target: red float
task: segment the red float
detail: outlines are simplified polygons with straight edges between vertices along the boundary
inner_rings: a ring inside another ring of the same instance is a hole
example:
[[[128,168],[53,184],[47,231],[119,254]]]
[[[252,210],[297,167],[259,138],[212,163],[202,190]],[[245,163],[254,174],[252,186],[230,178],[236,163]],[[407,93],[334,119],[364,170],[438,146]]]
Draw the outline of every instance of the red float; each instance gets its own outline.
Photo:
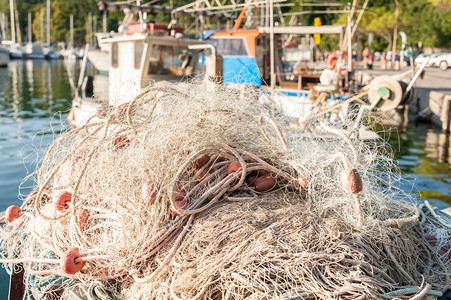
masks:
[[[230,163],[227,169],[227,173],[228,175],[239,170],[241,167],[241,166],[240,162],[236,161]]]
[[[61,262],[60,265],[64,273],[73,275],[74,274],[75,274],[81,270],[85,264],[85,262],[81,260],[82,256],[79,251],[79,248],[75,247],[66,251],[61,258]]]
[[[67,116],[67,121],[70,126],[71,124],[71,128],[75,128],[76,127],[75,122],[75,110],[73,106],[72,106]]]
[[[256,191],[261,192],[266,192],[272,190],[276,185],[277,184],[275,179],[270,175],[269,174],[257,178],[254,183],[254,184]]]
[[[127,137],[123,136],[118,136],[113,142],[114,149],[121,149],[127,146],[130,142],[130,141]]]
[[[173,192],[174,201],[183,201],[186,194],[183,190],[182,192],[178,186],[175,186],[175,188]]]
[[[205,165],[210,161],[210,156],[206,155],[204,155],[198,159],[194,162],[194,167],[197,169],[199,169]]]
[[[450,246],[448,245],[444,245],[446,246],[442,246],[439,250],[439,255],[444,255],[449,252],[450,248]]]
[[[141,197],[143,202],[148,204],[150,205],[154,204],[157,198],[158,193],[156,189],[154,187],[154,183],[153,185],[152,181],[149,180],[143,184],[141,191]]]
[[[309,182],[306,179],[302,178],[299,177],[298,179],[298,183],[301,188],[303,189],[307,189],[308,187]]]
[[[61,194],[60,194],[57,199],[55,203],[55,209],[59,211],[65,210],[69,208],[69,204],[67,203],[71,202],[72,198],[72,196],[70,192],[65,192]]]
[[[350,169],[346,170],[343,170],[340,174],[340,179],[343,186],[346,191],[353,194],[357,194],[358,193],[362,190],[363,186],[362,180],[359,173],[356,169]]]
[[[425,236],[426,241],[433,247],[435,247],[436,246],[438,241],[436,237],[432,235],[427,235],[429,236]]]
[[[200,181],[204,179],[209,173],[206,169],[203,169],[203,170],[199,172],[199,169],[196,168],[194,171],[195,176],[197,173],[197,179]]]
[[[338,50],[339,51],[335,51],[328,56],[327,61],[327,65],[330,70],[335,70],[336,66],[337,59],[341,59],[339,58],[341,57],[347,60],[348,60],[348,54],[346,51],[343,55],[342,51]],[[348,64],[346,64],[346,67],[343,67],[338,70],[339,74],[341,75],[345,75],[348,71]],[[353,67],[353,63],[352,61],[352,65]]]
[[[22,211],[20,207],[15,205],[12,205],[7,208],[5,212],[5,220],[9,222],[11,222],[18,217],[21,212]]]
[[[188,203],[186,201],[182,200],[180,201],[175,201],[176,208],[179,209],[184,210],[188,209]],[[171,205],[170,210],[170,212],[173,217],[174,215],[174,217],[179,215],[179,214]]]

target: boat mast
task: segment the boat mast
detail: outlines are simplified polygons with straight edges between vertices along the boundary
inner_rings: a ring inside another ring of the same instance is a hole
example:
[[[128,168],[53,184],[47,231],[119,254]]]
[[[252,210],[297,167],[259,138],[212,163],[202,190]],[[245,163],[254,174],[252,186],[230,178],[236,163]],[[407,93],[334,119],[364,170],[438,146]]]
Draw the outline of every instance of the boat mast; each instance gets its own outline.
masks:
[[[50,0],[47,0],[46,18],[46,31],[47,41],[47,45],[50,45]]]
[[[22,44],[21,35],[20,24],[19,20],[19,16],[18,12],[17,7],[18,6],[14,5],[15,16],[16,30],[17,38],[17,42],[20,44]]]
[[[7,38],[6,35],[5,20],[5,16],[2,12],[0,16],[1,22],[2,38],[2,39],[6,39]]]
[[[31,23],[31,12],[28,12],[28,43],[32,44],[30,43],[32,43],[32,38]]]
[[[275,86],[275,82],[274,63],[274,31],[273,12],[273,0],[270,0],[269,6],[269,10],[270,31],[270,63],[271,83],[271,87],[273,90]]]
[[[40,14],[40,43],[42,47],[44,44],[45,37],[44,36],[44,9],[45,8],[41,7]]]
[[[106,33],[107,31],[107,10],[105,10],[107,9],[103,10],[103,21],[102,19],[103,32]]]
[[[88,42],[89,46],[91,47],[93,43],[92,40],[92,14],[90,11],[88,14],[88,22],[87,26],[88,36],[89,37]]]
[[[68,48],[74,48],[74,33],[73,24],[74,26],[73,21],[73,15],[70,15],[70,47]]]
[[[11,23],[10,21],[11,27],[11,39],[13,44],[17,43],[16,42],[15,24],[14,13],[14,0],[10,0],[10,15]]]

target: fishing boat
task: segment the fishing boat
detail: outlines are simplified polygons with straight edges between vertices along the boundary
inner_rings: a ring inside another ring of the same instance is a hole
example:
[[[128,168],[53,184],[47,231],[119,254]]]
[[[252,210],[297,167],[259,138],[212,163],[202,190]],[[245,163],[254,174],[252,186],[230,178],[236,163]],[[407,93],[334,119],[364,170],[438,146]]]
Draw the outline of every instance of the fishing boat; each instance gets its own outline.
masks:
[[[122,103],[131,101],[140,91],[151,83],[157,81],[179,81],[204,75],[206,71],[214,73],[216,68],[215,59],[205,59],[204,51],[213,47],[204,41],[180,37],[160,36],[145,33],[143,34],[125,35],[115,36],[103,41],[110,45],[111,50],[108,57],[108,92],[109,98],[106,102],[110,105],[118,105]],[[72,111],[68,118],[73,126],[78,126],[83,123],[94,114],[99,102],[93,102],[86,99],[81,100],[76,97]],[[204,60],[211,61],[209,67],[205,64]]]
[[[28,30],[27,28],[28,36],[28,41],[25,47],[24,56],[25,59],[44,59],[45,55],[41,46],[41,45],[36,42],[33,42],[32,38],[31,21],[31,13],[28,13]]]
[[[327,66],[321,62],[317,68],[308,67],[308,61],[301,60],[304,56],[311,61],[311,55],[306,55],[300,48],[287,51],[291,56],[299,59],[297,66],[289,65],[283,59],[289,55],[284,55],[283,35],[312,36],[316,34],[330,34],[341,35],[340,45],[347,26],[340,25],[336,26],[292,26],[271,28],[267,27],[258,27],[254,29],[240,29],[216,31],[210,32],[205,35],[208,41],[216,47],[218,53],[223,59],[223,83],[233,85],[242,84],[259,86],[272,93],[274,101],[288,116],[302,121],[308,117],[312,111],[312,107],[316,99],[312,93],[319,92],[324,92],[328,93],[329,104],[334,105],[344,99],[348,99],[347,95],[339,94],[338,85],[321,84],[320,78],[324,68],[336,69],[337,76],[348,76],[348,70],[347,61],[343,60],[342,66]],[[345,116],[348,105],[344,104],[341,108]]]
[[[115,33],[114,32],[108,33],[96,33],[95,35],[98,45],[96,49],[90,49],[88,52],[88,59],[100,73],[108,74],[110,64],[109,57],[111,46],[110,39],[117,36],[141,34],[147,34],[153,36],[174,36],[177,34],[183,34],[183,29],[179,27],[170,26],[162,24],[157,24],[153,22],[148,22],[141,24],[135,24],[121,25],[119,32]],[[126,16],[125,20],[130,19],[130,18]]]
[[[347,100],[351,97],[338,95],[337,86],[325,86],[320,84],[321,71],[315,70],[315,73],[293,71],[289,74],[284,68],[283,61],[279,58],[281,49],[276,46],[274,51],[269,51],[270,38],[269,27],[259,27],[255,29],[216,31],[209,35],[205,34],[206,39],[202,41],[158,34],[156,32],[168,31],[167,26],[159,27],[152,23],[128,26],[127,35],[104,36],[101,43],[107,51],[102,55],[107,55],[109,82],[109,104],[115,105],[132,100],[141,90],[151,82],[164,80],[177,81],[199,75],[206,71],[206,54],[216,57],[209,60],[215,64],[210,68],[209,76],[214,77],[229,87],[254,86],[262,89],[264,94],[272,94],[275,104],[289,117],[302,122],[311,116],[316,98],[312,97],[312,91],[318,88],[318,93],[324,92],[328,94],[323,107],[327,108],[338,104],[343,100]],[[280,45],[282,34],[306,35],[315,33],[344,35],[345,26],[297,26],[293,27],[282,27],[275,30],[276,45]],[[92,107],[80,117],[80,112],[71,115],[70,119],[85,120],[96,109]],[[345,118],[349,104],[345,102],[335,110],[338,116]],[[275,74],[274,86],[266,84],[271,80],[271,73]],[[171,33],[180,36],[182,31],[173,28]],[[274,60],[275,71],[271,72],[270,61]],[[204,45],[199,49],[189,49],[194,45]],[[349,71],[344,67],[342,73]]]
[[[41,47],[38,43],[28,43],[25,47],[25,49],[23,57],[27,59],[44,59],[45,57],[44,53]]]
[[[96,33],[95,35],[97,42],[98,48],[94,49],[90,49],[87,54],[89,62],[101,73],[108,74],[109,68],[109,60],[110,48],[111,48],[109,43],[105,43],[104,40],[112,37],[112,34],[108,33]]]

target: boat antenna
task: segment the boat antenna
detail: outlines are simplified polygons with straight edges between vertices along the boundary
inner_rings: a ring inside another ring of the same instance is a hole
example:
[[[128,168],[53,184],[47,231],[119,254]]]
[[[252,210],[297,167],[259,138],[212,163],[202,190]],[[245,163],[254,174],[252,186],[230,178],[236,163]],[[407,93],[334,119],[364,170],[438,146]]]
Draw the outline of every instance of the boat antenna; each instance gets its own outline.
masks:
[[[245,6],[241,11],[236,22],[233,27],[233,30],[238,30],[240,27],[242,23],[242,21],[247,10],[247,6]]]

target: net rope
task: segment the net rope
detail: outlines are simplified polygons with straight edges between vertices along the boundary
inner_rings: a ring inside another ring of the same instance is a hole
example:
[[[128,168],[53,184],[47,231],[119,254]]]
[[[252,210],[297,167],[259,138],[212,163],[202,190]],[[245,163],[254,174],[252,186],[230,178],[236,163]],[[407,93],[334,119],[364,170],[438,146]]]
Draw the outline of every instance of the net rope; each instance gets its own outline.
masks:
[[[293,127],[292,120],[275,107],[269,97],[254,89],[233,90],[211,83],[171,83],[162,82],[150,86],[131,101],[117,106],[103,106],[82,126],[62,134],[51,144],[34,176],[34,191],[25,199],[18,216],[0,229],[1,264],[12,274],[24,269],[27,294],[66,297],[75,292],[88,299],[393,299],[400,295],[437,297],[448,288],[450,281],[450,218],[435,211],[429,204],[417,208],[411,197],[399,188],[401,177],[387,146],[380,141],[362,141],[355,138],[351,121],[339,119],[332,124],[318,119],[310,120],[304,129]]]

